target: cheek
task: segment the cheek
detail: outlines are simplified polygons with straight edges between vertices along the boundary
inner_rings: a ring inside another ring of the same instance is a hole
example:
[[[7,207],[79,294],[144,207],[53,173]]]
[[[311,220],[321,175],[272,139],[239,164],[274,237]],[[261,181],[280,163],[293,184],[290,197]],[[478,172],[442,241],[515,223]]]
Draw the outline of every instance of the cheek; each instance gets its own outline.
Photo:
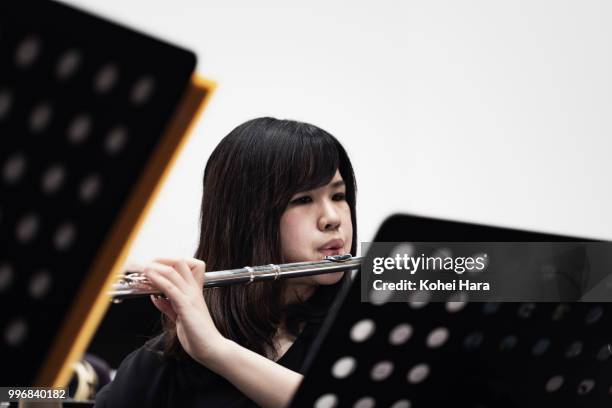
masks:
[[[346,226],[345,230],[346,232],[346,237],[349,249],[350,249],[352,243],[353,227],[351,218],[351,214],[350,207],[346,203],[346,207],[342,217],[342,224]]]
[[[291,258],[293,254],[303,246],[302,242],[303,238],[299,233],[305,231],[304,224],[304,217],[300,215],[298,211],[294,211],[288,210],[282,215],[280,225],[280,230],[281,246],[283,251],[283,255],[288,258]]]

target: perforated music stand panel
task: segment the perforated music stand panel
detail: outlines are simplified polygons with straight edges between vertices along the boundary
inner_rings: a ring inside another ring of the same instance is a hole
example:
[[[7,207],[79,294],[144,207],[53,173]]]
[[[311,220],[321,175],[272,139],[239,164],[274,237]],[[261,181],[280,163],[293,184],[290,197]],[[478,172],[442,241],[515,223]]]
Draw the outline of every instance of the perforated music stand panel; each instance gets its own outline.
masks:
[[[326,321],[322,332],[308,358],[305,380],[294,398],[292,406],[325,408],[338,407],[381,407],[406,408],[456,406],[465,407],[538,407],[547,406],[606,407],[612,405],[612,351],[609,327],[612,323],[612,310],[607,303],[498,303],[468,302],[452,293],[445,302],[432,302],[422,297],[403,303],[360,303],[360,286],[357,278],[338,310],[333,311]],[[441,241],[586,241],[582,239],[410,216],[398,216],[387,219],[374,240],[382,242],[431,241],[434,235]]]
[[[0,385],[64,385],[68,380],[71,362],[80,358],[108,305],[106,291],[155,193],[184,142],[189,127],[213,89],[213,84],[194,75],[195,57],[191,52],[88,14],[54,2],[22,1],[0,3],[0,293],[3,311],[0,320],[0,360],[3,364]]]

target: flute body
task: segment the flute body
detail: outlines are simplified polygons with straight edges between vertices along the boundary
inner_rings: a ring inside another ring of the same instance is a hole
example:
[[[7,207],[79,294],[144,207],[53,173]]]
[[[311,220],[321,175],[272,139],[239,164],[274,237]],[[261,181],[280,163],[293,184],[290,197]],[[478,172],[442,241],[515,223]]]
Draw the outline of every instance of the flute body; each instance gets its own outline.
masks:
[[[252,267],[248,266],[241,268],[228,270],[205,272],[204,288],[225,286],[235,284],[282,279],[352,270],[360,267],[363,257],[354,257],[350,254],[342,255],[327,256],[321,261],[304,262],[281,264],[272,264]],[[151,295],[162,295],[157,289],[151,286],[144,275],[138,272],[126,272],[113,287],[109,294],[114,302],[119,302],[125,299]]]

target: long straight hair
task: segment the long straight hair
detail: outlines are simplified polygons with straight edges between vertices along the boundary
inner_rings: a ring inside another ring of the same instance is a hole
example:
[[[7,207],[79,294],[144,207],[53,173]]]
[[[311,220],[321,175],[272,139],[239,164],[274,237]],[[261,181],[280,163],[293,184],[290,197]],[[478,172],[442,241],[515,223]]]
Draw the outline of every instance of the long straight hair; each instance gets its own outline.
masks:
[[[350,208],[353,231],[351,253],[356,256],[357,230],[355,206],[356,198],[356,185],[353,169],[347,154],[339,141],[326,131],[307,123],[265,117],[248,121],[236,128],[223,138],[208,160],[204,173],[200,236],[195,257],[205,261],[208,271],[284,262],[280,238],[280,219],[294,194],[323,186],[330,182],[338,169],[345,182],[347,202]],[[345,272],[343,280],[333,285],[320,286],[308,301],[286,307],[282,301],[284,282],[278,281],[204,289],[204,296],[215,325],[223,336],[262,355],[266,355],[266,349],[274,351],[273,338],[281,322],[285,318],[289,332],[297,336],[299,322],[320,318],[340,287],[348,282],[349,274]],[[180,349],[173,324],[166,319],[166,354],[173,354]]]

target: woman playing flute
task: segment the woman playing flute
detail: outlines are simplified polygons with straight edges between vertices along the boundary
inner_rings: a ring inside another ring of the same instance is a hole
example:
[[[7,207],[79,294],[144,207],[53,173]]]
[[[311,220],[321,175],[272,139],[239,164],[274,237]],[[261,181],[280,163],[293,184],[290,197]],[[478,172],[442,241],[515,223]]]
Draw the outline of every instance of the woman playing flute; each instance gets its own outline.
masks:
[[[163,313],[165,331],[128,356],[121,363],[114,381],[98,392],[96,407],[224,407],[286,407],[301,382],[304,359],[337,292],[349,279],[348,273],[339,272],[281,280],[204,289],[204,270],[221,270],[246,266],[322,260],[325,256],[349,253],[356,256],[356,186],[352,165],[344,148],[332,135],[314,125],[294,121],[260,118],[241,124],[221,141],[208,160],[204,174],[199,245],[193,259],[158,259],[143,266],[142,273],[166,298],[152,298],[154,305]]]

